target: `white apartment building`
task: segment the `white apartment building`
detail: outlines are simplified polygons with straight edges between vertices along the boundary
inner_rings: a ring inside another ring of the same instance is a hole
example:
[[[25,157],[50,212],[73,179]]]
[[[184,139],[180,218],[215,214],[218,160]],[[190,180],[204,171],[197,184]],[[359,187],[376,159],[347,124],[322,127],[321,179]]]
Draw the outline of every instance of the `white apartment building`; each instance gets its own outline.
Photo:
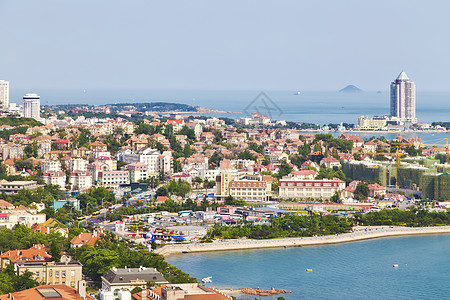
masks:
[[[38,214],[36,209],[12,209],[0,212],[0,227],[4,227],[9,229],[13,229],[17,224],[21,224],[30,227],[35,224],[41,224],[46,222],[46,214]]]
[[[107,172],[99,171],[98,174],[97,184],[101,185],[102,186],[118,186],[122,184],[130,184],[129,171],[105,171]]]
[[[23,116],[27,118],[33,118],[37,120],[40,119],[40,96],[36,94],[27,94],[23,97],[23,101],[24,109]]]
[[[166,151],[161,154],[157,149],[148,148],[144,148],[136,152],[130,149],[126,149],[119,151],[116,155],[116,159],[124,162],[128,164],[139,162],[146,164],[148,167],[148,174],[156,174],[162,171],[167,174],[171,174],[172,170],[172,155],[170,151]]]
[[[41,169],[43,173],[61,171],[61,164],[59,160],[45,160],[43,161],[42,162]]]
[[[302,199],[306,198],[321,199],[328,199],[332,197],[335,192],[345,189],[345,182],[339,179],[335,180],[324,179],[320,180],[297,180],[290,178],[284,178],[279,181],[279,197],[285,199],[289,198]]]
[[[126,166],[129,171],[130,178],[130,182],[137,182],[140,180],[145,180],[149,177],[148,166],[149,165],[139,162],[134,162],[136,163],[131,163]]]
[[[9,82],[4,80],[0,80],[0,105],[3,111],[4,110],[8,110],[9,108]]]
[[[69,170],[73,172],[76,171],[87,171],[87,167],[89,163],[89,161],[82,158],[71,158],[69,161]]]
[[[78,170],[71,173],[70,172],[69,181],[70,190],[75,191],[85,191],[91,187],[92,187],[93,183],[91,173],[87,171],[78,171]]]
[[[48,171],[50,172],[45,172],[42,174],[42,178],[46,184],[48,184],[59,185],[61,189],[65,190],[66,178],[66,173],[63,171]]]

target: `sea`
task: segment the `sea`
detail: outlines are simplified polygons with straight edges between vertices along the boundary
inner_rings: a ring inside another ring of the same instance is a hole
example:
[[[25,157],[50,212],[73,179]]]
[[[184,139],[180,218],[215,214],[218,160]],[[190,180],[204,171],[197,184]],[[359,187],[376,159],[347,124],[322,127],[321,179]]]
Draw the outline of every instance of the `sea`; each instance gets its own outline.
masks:
[[[241,288],[282,289],[292,291],[291,294],[257,298],[274,300],[281,296],[288,299],[450,299],[450,271],[450,234],[428,235],[384,238],[340,244],[294,248],[283,248],[252,250],[245,250],[176,255],[167,257],[167,261],[200,280],[205,277],[212,276],[212,282],[206,285],[218,288]],[[239,299],[253,300],[256,296],[233,295]],[[305,271],[312,268],[312,272]]]

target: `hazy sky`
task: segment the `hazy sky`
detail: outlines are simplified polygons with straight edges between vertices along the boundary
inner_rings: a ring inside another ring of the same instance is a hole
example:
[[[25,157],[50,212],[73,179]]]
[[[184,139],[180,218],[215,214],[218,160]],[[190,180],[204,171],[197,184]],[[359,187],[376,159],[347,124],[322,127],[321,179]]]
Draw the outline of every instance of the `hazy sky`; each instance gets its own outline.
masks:
[[[11,88],[56,89],[76,88],[109,89],[177,89],[336,90],[352,83],[365,90],[387,90],[390,82],[403,70],[416,82],[417,89],[431,91],[449,90],[450,41],[448,37],[450,1],[376,0],[372,1],[354,0],[307,0],[237,0],[218,1],[214,0],[170,0],[162,1],[140,0],[79,0],[75,1],[49,0],[0,0],[0,78],[11,81]]]

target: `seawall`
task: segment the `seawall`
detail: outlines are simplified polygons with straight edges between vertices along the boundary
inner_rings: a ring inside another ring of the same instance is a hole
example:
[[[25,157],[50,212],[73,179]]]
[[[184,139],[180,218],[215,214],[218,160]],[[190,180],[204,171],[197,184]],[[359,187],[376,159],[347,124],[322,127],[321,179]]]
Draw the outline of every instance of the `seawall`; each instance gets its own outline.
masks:
[[[428,227],[421,227],[417,228],[407,227],[399,227],[380,226],[376,227],[359,228],[354,232],[335,235],[314,237],[292,238],[273,239],[263,240],[241,239],[218,241],[217,240],[212,243],[183,244],[167,245],[155,250],[156,253],[166,256],[175,254],[220,251],[259,249],[267,248],[286,247],[294,247],[331,244],[350,242],[377,238],[398,236],[407,235],[440,234],[450,233],[450,226]]]

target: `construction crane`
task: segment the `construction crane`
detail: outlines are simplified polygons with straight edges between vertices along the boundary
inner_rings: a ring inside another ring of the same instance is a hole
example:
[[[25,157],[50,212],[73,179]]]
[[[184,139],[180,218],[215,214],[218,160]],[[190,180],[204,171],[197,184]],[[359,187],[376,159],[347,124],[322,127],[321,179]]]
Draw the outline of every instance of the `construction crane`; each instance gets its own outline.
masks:
[[[438,146],[443,146],[445,149],[445,161],[448,165],[449,161],[450,153],[450,150],[448,142],[448,138],[445,138],[446,142],[447,143],[443,145],[433,144],[422,144],[425,146],[432,146],[432,148],[434,148]]]
[[[408,154],[403,153],[400,153],[399,151],[399,147],[397,147],[397,149],[395,153],[381,152],[363,152],[359,154],[372,155],[395,155],[396,157],[396,167],[398,168],[400,165],[400,157]]]
[[[394,178],[395,178],[395,185],[397,189],[398,187],[398,169],[400,166],[400,157],[403,156],[407,155],[407,154],[399,152],[399,148],[398,145],[395,153],[383,152],[363,152],[359,154],[372,155],[395,155],[396,159],[394,160],[396,161],[395,166],[396,170]]]

